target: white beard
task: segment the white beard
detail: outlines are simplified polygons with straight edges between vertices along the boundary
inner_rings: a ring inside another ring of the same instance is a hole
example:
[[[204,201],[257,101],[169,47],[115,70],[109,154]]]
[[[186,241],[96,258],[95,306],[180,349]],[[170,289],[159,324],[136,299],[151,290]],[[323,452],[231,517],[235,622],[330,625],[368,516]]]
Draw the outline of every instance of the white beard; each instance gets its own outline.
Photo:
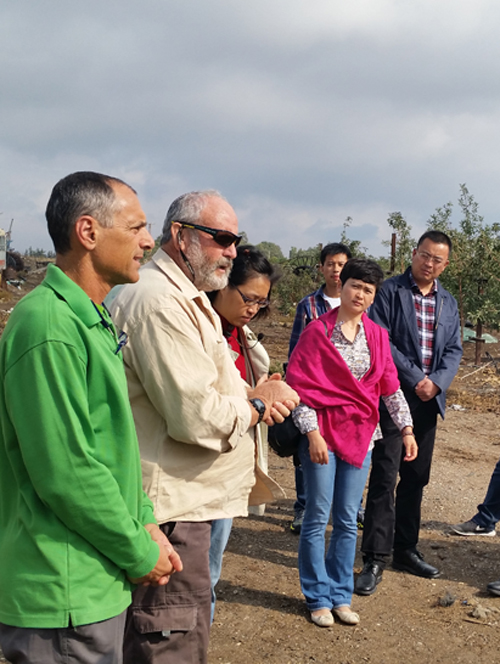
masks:
[[[207,292],[221,290],[227,286],[232,264],[232,259],[222,257],[213,263],[203,252],[198,237],[192,233],[192,241],[189,247],[186,251],[186,255],[194,272],[194,284],[199,290]],[[215,271],[220,267],[227,268],[224,274],[218,276]]]

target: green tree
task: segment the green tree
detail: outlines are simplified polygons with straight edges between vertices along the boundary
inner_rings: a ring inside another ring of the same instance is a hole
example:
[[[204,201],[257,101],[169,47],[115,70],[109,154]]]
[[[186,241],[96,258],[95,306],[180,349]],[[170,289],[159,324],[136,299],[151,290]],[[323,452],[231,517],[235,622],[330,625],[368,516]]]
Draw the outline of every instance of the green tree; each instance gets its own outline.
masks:
[[[340,242],[348,247],[351,252],[352,256],[361,257],[365,257],[367,252],[366,247],[361,247],[361,241],[349,238],[347,231],[352,224],[353,220],[349,215],[343,223],[343,228],[340,239]]]
[[[293,315],[298,302],[306,295],[319,287],[319,273],[317,268],[319,261],[321,249],[321,244],[307,249],[299,249],[292,247],[289,253],[289,258],[282,261],[281,266],[282,276],[275,289],[277,307],[280,312],[287,315]]]
[[[389,226],[396,235],[396,244],[394,258],[394,273],[399,274],[403,273],[411,261],[412,251],[416,243],[411,234],[412,227],[408,223],[400,211],[390,213],[387,222]],[[381,244],[391,247],[393,242],[390,240],[385,240]]]
[[[461,211],[461,218],[456,229],[451,224],[452,203],[448,203],[432,214],[428,222],[429,229],[441,230],[449,235],[454,246],[450,258],[450,264],[440,278],[443,284],[457,299],[461,318],[462,328],[467,318],[475,325],[485,324],[498,328],[498,313],[500,306],[499,272],[500,268],[500,224],[484,224],[484,218],[480,215],[477,203],[465,184],[461,184],[458,205]]]
[[[284,257],[281,248],[276,244],[272,242],[267,241],[263,241],[256,245],[255,245],[257,249],[261,251],[268,259],[272,263],[277,263],[283,261]]]
[[[23,254],[28,257],[45,258],[55,258],[55,251],[48,251],[44,249],[40,248],[34,248],[30,246]]]
[[[289,261],[294,266],[306,266],[315,267],[319,264],[322,245],[318,243],[318,245],[304,249],[299,249],[292,247],[289,253]]]
[[[242,245],[246,245],[251,244],[249,241],[247,234],[245,231],[241,230],[240,232],[239,230],[239,234],[242,238],[241,242],[239,243]]]
[[[282,272],[281,278],[278,282],[273,290],[275,297],[276,306],[281,313],[287,315],[294,315],[298,302],[306,295],[319,287],[319,279],[317,270],[310,270],[297,268],[290,261],[286,261],[281,268]]]

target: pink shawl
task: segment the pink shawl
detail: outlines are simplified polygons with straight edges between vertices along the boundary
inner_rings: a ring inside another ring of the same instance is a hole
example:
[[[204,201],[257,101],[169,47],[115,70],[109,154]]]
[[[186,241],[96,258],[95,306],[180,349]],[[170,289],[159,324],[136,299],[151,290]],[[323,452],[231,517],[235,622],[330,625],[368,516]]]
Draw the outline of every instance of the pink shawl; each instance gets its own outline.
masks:
[[[353,375],[339,352],[330,340],[336,322],[338,309],[334,309],[308,324],[301,335],[288,364],[286,377],[287,383],[297,391],[302,402],[317,410],[319,429],[331,451],[343,460],[357,467],[361,467],[366,456],[373,433],[379,420],[379,397],[393,394],[399,387],[397,372],[391,354],[387,331],[369,319],[364,313],[362,317],[371,359],[371,367],[359,382]]]

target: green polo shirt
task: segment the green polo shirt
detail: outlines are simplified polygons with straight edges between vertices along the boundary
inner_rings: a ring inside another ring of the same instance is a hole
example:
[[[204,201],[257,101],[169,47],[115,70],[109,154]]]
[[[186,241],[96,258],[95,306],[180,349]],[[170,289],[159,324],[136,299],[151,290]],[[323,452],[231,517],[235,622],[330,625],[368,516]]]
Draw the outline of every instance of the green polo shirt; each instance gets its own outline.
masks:
[[[142,491],[140,459],[121,355],[117,350],[116,333],[106,312],[99,313],[85,292],[56,267],[50,265],[43,283],[18,303],[0,340],[0,589],[0,622],[18,627],[53,628],[92,623],[116,616],[131,603],[129,577],[139,577],[153,570],[160,551],[142,524],[155,523],[151,503]]]

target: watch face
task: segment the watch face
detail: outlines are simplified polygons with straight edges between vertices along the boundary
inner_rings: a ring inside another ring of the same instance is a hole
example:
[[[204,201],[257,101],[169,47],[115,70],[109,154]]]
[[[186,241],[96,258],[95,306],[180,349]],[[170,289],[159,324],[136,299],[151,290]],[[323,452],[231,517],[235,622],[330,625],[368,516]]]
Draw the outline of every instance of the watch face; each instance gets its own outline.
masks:
[[[258,422],[259,424],[264,415],[265,411],[266,408],[264,403],[259,399],[255,398],[250,400],[250,402],[255,409],[258,413],[259,414],[259,418]]]

